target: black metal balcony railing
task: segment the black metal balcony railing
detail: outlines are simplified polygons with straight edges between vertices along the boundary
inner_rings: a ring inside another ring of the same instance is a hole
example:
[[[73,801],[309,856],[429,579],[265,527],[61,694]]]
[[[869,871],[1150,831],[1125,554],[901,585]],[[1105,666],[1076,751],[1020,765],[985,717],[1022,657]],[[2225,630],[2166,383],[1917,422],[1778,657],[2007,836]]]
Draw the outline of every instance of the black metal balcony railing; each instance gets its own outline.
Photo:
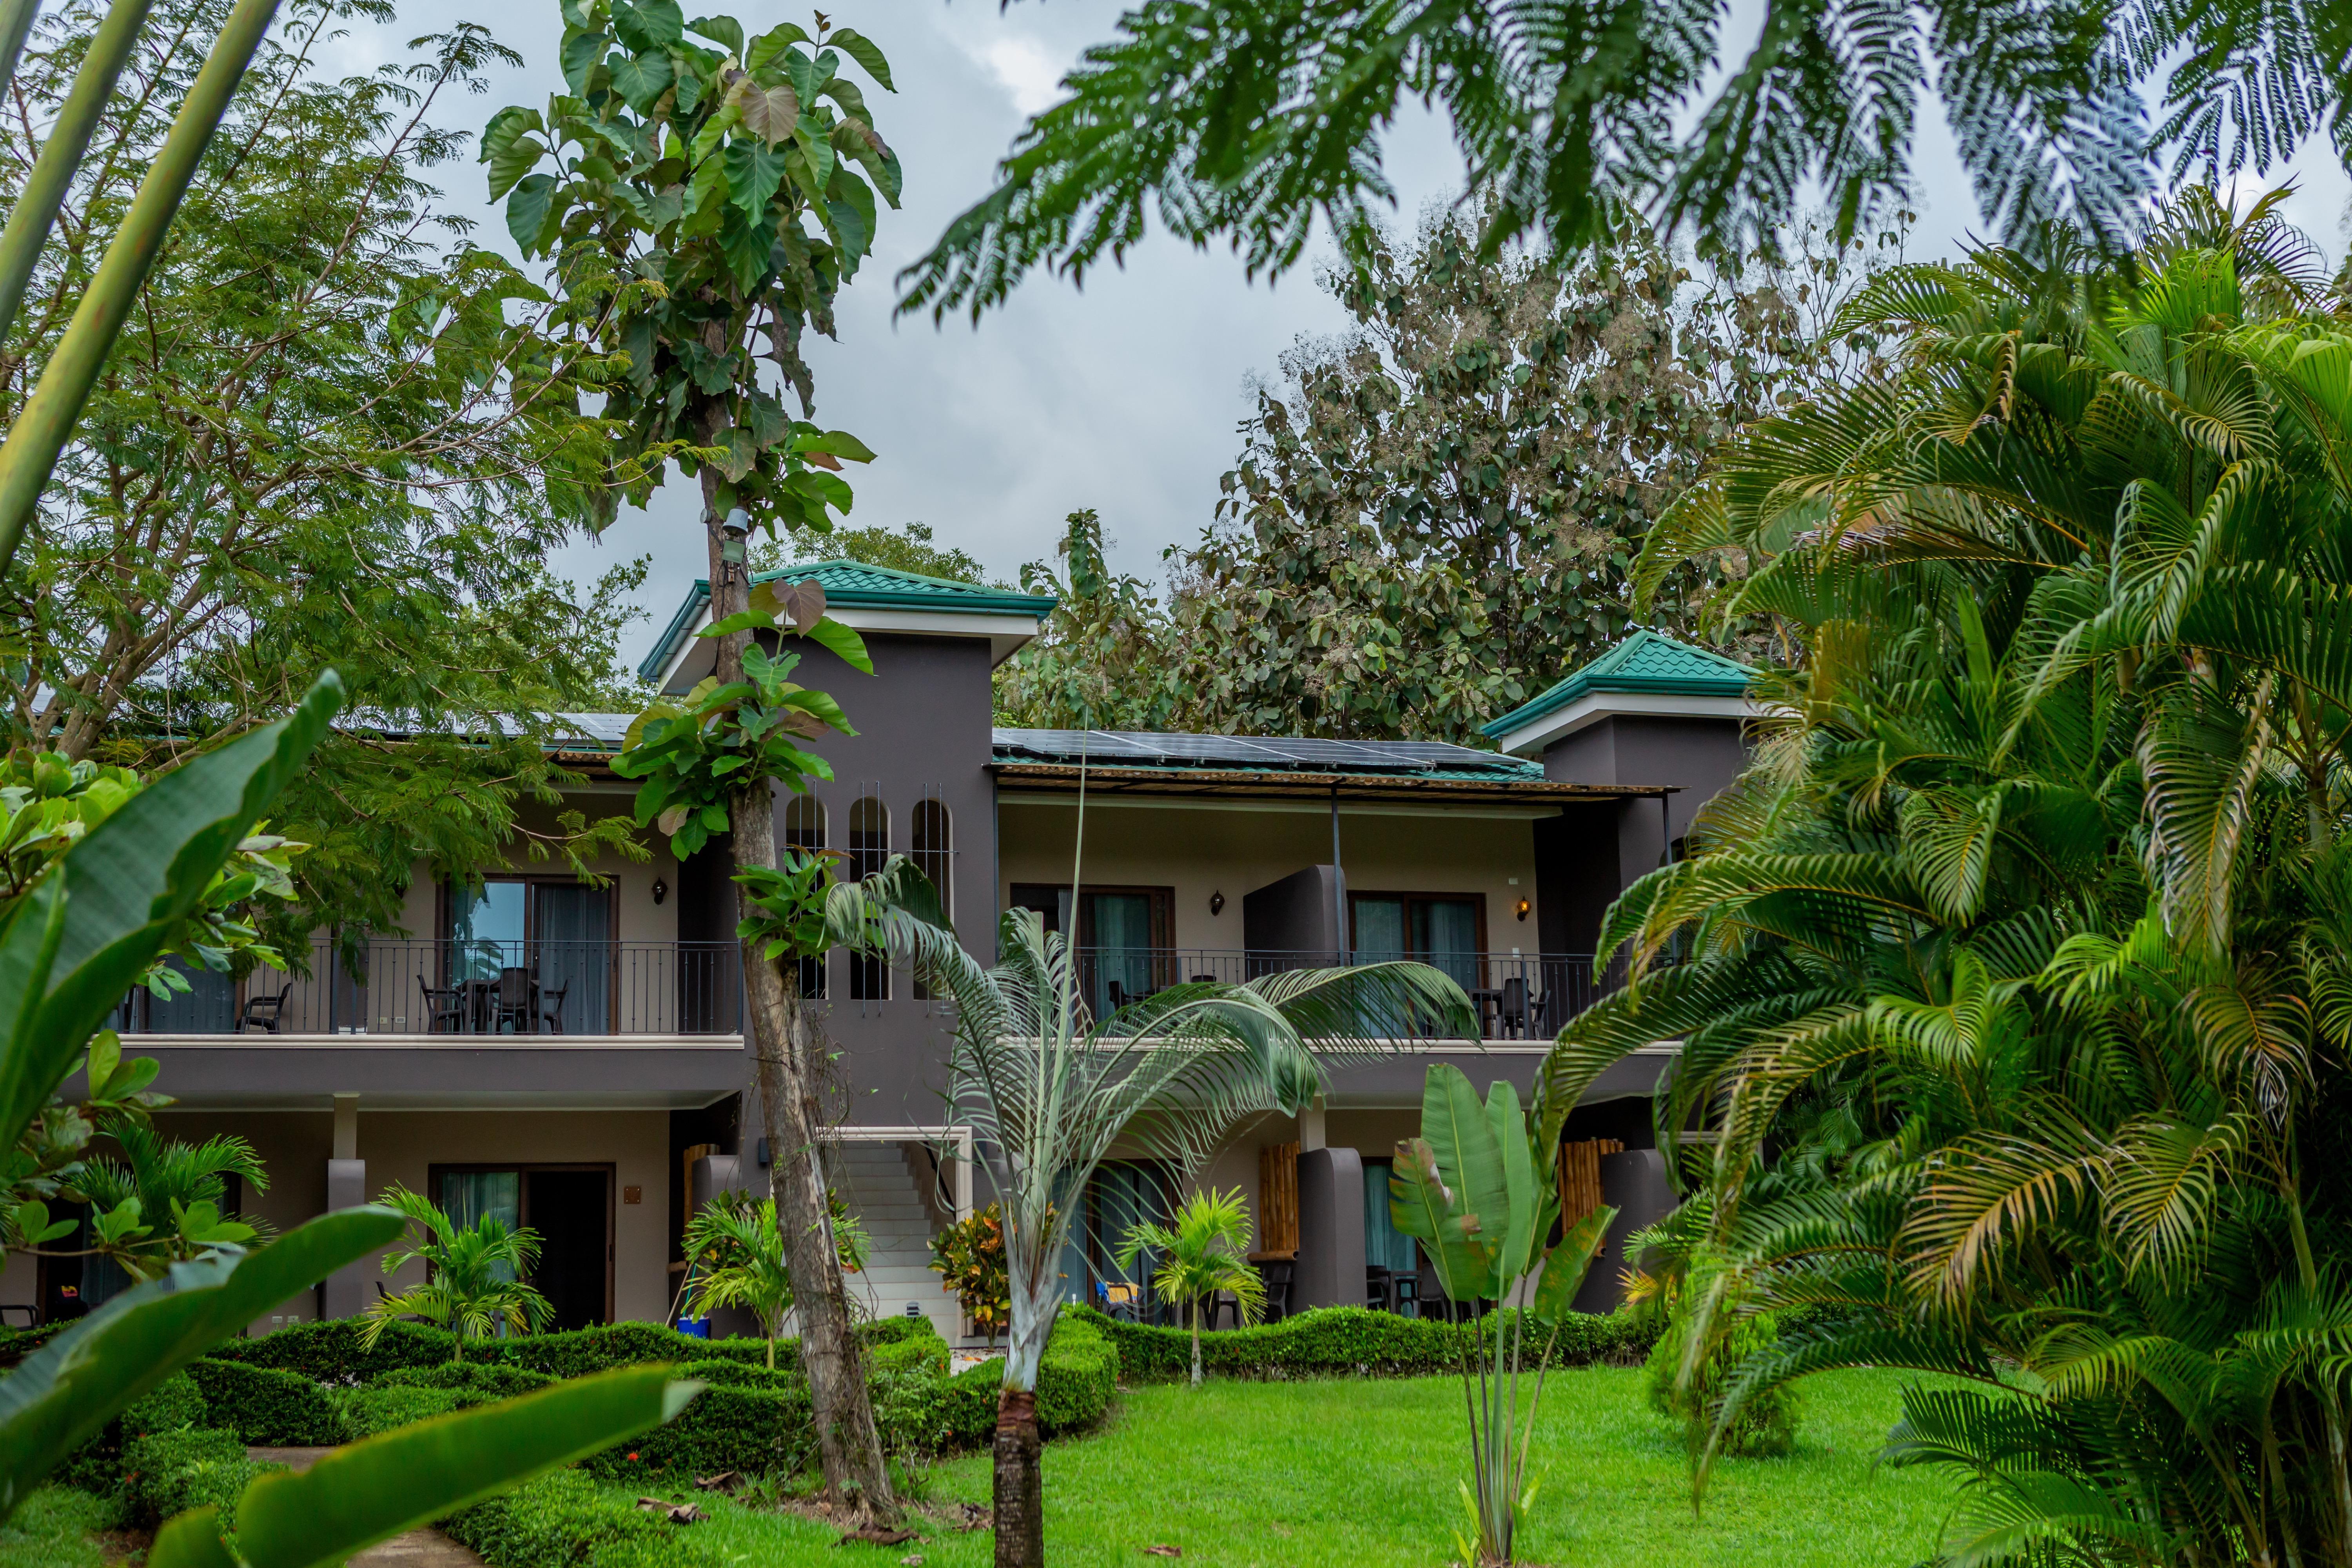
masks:
[[[1298,969],[1405,959],[1427,963],[1448,974],[1468,994],[1479,1012],[1483,1037],[1492,1040],[1548,1039],[1578,1012],[1624,984],[1624,962],[1621,957],[1597,968],[1593,955],[1471,952],[1413,954],[1359,950],[1337,956],[1331,952],[1094,947],[1077,950],[1080,981],[1090,1006],[1098,1016],[1178,984],[1203,979],[1236,984],[1266,973]],[[1437,1032],[1429,1019],[1402,1018],[1367,1020],[1367,1032],[1399,1037],[1423,1037]]]
[[[164,1034],[622,1036],[740,1033],[741,1012],[740,950],[734,942],[444,942],[383,939],[364,942],[355,967],[322,940],[309,952],[309,976],[260,968],[240,980],[200,970],[184,971],[192,989],[167,999],[137,991],[119,1009],[116,1026],[125,1033]]]

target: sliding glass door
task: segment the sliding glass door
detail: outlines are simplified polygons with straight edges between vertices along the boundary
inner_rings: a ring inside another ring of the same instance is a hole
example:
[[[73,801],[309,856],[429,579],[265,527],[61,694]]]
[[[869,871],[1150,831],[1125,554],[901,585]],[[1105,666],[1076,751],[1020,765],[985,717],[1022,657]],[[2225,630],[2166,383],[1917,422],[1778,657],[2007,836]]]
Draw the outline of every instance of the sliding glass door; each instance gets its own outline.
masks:
[[[512,1228],[528,1227],[539,1237],[541,1254],[529,1280],[553,1307],[552,1329],[574,1329],[612,1321],[613,1255],[612,1166],[598,1164],[520,1164],[504,1166],[435,1166],[430,1173],[436,1201],[456,1225],[467,1228],[488,1215]],[[512,1270],[501,1268],[499,1278],[513,1279]]]
[[[448,982],[467,1032],[604,1034],[612,1016],[614,968],[612,890],[569,880],[490,879],[478,888],[454,887],[449,895]]]

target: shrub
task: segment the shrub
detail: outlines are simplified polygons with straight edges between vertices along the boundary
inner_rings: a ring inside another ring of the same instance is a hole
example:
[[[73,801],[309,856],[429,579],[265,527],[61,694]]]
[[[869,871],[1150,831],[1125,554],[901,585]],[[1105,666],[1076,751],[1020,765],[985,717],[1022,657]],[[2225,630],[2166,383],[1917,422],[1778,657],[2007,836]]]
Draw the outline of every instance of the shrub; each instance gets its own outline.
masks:
[[[1229,1376],[1263,1379],[1342,1376],[1412,1376],[1458,1373],[1473,1331],[1492,1335],[1493,1328],[1342,1307],[1307,1310],[1270,1324],[1206,1334],[1202,1344],[1204,1368]],[[1549,1325],[1528,1325],[1528,1365],[1550,1346],[1549,1365],[1641,1364],[1658,1331],[1625,1311],[1605,1315],[1572,1314],[1559,1325],[1556,1338]],[[1125,1322],[1079,1304],[1064,1310],[1064,1321],[1076,1317],[1090,1325],[1117,1350],[1119,1373],[1133,1382],[1189,1377],[1191,1339],[1185,1330]]]
[[[503,1496],[464,1509],[442,1523],[443,1531],[498,1568],[716,1568],[723,1561],[718,1552],[693,1533],[697,1527],[677,1525],[634,1506],[632,1500],[606,1492],[575,1471],[558,1471],[532,1481]]]
[[[396,1370],[374,1379],[372,1387],[409,1387],[463,1391],[494,1399],[510,1398],[545,1387],[558,1381],[548,1374],[519,1367],[477,1361]]]
[[[199,1426],[153,1434],[131,1440],[124,1451],[124,1489],[132,1514],[143,1523],[156,1524],[189,1509],[215,1505],[224,1529],[233,1529],[236,1503],[248,1484],[266,1470],[278,1468],[250,1460],[236,1433],[223,1428]]]
[[[1654,1347],[1644,1367],[1644,1392],[1652,1409],[1682,1424],[1686,1440],[1695,1450],[1704,1445],[1712,1431],[1718,1406],[1739,1364],[1749,1357],[1770,1351],[1779,1342],[1780,1325],[1769,1313],[1737,1319],[1727,1336],[1702,1360],[1688,1387],[1676,1387],[1686,1342],[1686,1317],[1677,1310]],[[1793,1449],[1801,1415],[1800,1395],[1795,1389],[1782,1384],[1750,1396],[1723,1436],[1718,1451],[1731,1455],[1775,1458]]]
[[[29,1329],[0,1328],[0,1371],[12,1368],[70,1325],[70,1321],[61,1320]]]
[[[802,1387],[805,1382],[799,1371],[770,1371],[760,1362],[746,1362],[730,1359],[709,1359],[683,1363],[676,1368],[677,1376],[700,1380],[714,1386],[781,1390]]]
[[[795,1375],[785,1385],[774,1388],[711,1385],[670,1422],[592,1457],[583,1464],[591,1474],[638,1485],[649,1476],[678,1477],[709,1475],[730,1469],[759,1476],[797,1470],[814,1446],[813,1409],[805,1384]]]
[[[449,1362],[454,1342],[448,1334],[422,1325],[397,1321],[386,1325],[373,1347],[362,1344],[362,1323],[353,1319],[295,1324],[253,1337],[226,1341],[210,1352],[212,1358],[292,1372],[327,1387],[349,1386],[366,1383],[390,1371]]]
[[[344,1441],[354,1441],[408,1426],[457,1409],[492,1402],[493,1396],[466,1389],[435,1388],[386,1383],[346,1392],[339,1398],[339,1424]]]
[[[124,1443],[148,1435],[175,1432],[205,1424],[207,1414],[205,1397],[194,1380],[184,1373],[172,1375],[104,1426],[98,1435],[68,1456],[53,1476],[61,1484],[94,1493],[111,1494],[121,1482]]]
[[[1037,1415],[1041,1430],[1049,1436],[1095,1424],[1108,1412],[1121,1367],[1118,1351],[1099,1330],[1100,1315],[1081,1307],[1064,1308],[1040,1363],[1036,1391]],[[1003,1362],[984,1360],[953,1378],[946,1394],[945,1422],[957,1445],[982,1446],[992,1440],[1003,1373]]]
[[[192,1363],[191,1370],[211,1425],[233,1430],[247,1445],[328,1446],[341,1441],[341,1426],[334,1402],[324,1389],[298,1373],[205,1357]]]

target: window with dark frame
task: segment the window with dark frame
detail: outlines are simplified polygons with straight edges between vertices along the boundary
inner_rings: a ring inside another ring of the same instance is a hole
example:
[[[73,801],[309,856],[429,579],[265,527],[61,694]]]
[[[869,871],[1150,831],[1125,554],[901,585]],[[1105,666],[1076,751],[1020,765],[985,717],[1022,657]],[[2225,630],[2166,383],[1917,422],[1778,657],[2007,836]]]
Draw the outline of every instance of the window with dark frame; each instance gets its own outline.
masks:
[[[952,928],[954,917],[953,890],[953,853],[950,814],[946,805],[933,796],[918,801],[911,815],[911,856],[917,867],[934,886],[942,913]],[[916,1000],[930,999],[929,990],[919,978],[912,986]]]
[[[1081,889],[1076,941],[1081,980],[1089,1009],[1101,1017],[1180,980],[1172,941],[1173,889],[1165,887],[1087,886]],[[1014,884],[1011,890],[1013,906],[1040,911],[1047,931],[1067,933],[1071,889],[1066,885]]]

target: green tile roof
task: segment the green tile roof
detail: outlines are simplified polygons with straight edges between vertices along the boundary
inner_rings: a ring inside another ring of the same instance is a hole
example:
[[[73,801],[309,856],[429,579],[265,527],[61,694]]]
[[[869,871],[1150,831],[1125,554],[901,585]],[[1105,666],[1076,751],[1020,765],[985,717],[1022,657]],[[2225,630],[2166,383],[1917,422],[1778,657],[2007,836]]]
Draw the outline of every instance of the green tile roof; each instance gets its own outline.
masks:
[[[753,575],[752,583],[815,581],[824,590],[829,606],[887,609],[953,614],[1024,616],[1042,618],[1052,611],[1057,601],[1050,596],[1014,593],[844,559],[798,563]],[[688,638],[709,600],[709,581],[698,579],[638,670],[641,679],[656,679]]]
[[[1495,740],[1570,705],[1591,692],[1723,697],[1745,696],[1754,672],[1732,658],[1643,628],[1584,666],[1521,707],[1483,726],[1481,732]]]

